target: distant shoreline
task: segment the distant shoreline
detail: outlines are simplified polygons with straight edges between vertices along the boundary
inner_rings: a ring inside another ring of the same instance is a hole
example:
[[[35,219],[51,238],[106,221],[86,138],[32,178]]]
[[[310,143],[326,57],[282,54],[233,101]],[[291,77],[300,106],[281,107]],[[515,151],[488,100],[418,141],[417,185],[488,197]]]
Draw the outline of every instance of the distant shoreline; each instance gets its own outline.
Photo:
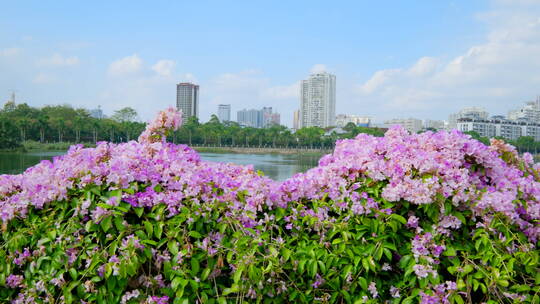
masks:
[[[290,155],[294,154],[315,155],[320,155],[332,153],[333,149],[308,148],[264,147],[241,147],[219,146],[192,146],[186,145],[198,152],[213,153],[230,153],[253,154],[283,154]],[[67,151],[74,143],[65,142],[61,143],[41,143],[33,141],[28,141],[20,147],[11,149],[0,149],[0,152],[18,152],[22,153],[36,151]],[[88,143],[80,143],[87,147],[94,147],[96,144]]]
[[[327,154],[333,151],[329,149],[314,149],[306,148],[308,149],[286,148],[257,147],[223,147],[215,146],[217,147],[195,146],[189,146],[198,152],[215,153],[233,153],[256,154],[307,154],[318,155]]]

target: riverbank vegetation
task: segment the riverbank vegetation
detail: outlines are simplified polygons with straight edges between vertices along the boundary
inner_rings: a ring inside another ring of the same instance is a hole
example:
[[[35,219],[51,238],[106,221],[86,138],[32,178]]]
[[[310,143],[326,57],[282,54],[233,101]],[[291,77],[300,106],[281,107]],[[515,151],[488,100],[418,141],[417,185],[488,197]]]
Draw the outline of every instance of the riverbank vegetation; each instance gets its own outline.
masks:
[[[94,143],[101,141],[121,142],[136,138],[144,129],[146,124],[136,121],[137,114],[133,109],[127,108],[119,110],[110,118],[97,119],[90,116],[88,111],[80,108],[76,109],[68,105],[47,106],[40,108],[31,107],[23,103],[17,104],[8,101],[0,111],[0,145],[0,149],[23,146],[27,149],[39,148],[45,150],[66,150],[73,143]]]
[[[116,111],[112,117],[99,119],[91,117],[88,111],[80,108],[76,109],[67,105],[51,106],[46,106],[42,108],[34,108],[22,103],[16,105],[8,101],[0,111],[0,149],[12,149],[17,148],[49,150],[66,150],[72,144],[84,143],[88,147],[99,141],[107,141],[115,143],[124,142],[137,138],[144,128],[146,124],[137,121],[137,112],[129,107]],[[181,127],[170,136],[170,141],[200,147],[237,147],[280,148],[288,149],[303,148],[332,150],[337,140],[354,138],[359,134],[367,134],[379,137],[384,135],[385,129],[360,127],[351,123],[344,127],[339,133],[330,128],[325,129],[316,127],[301,128],[295,132],[282,125],[274,125],[267,128],[261,128],[241,127],[238,123],[230,121],[222,123],[214,114],[208,122],[202,123],[195,117],[190,117]],[[517,148],[519,152],[530,152],[536,155],[540,150],[540,142],[535,142],[532,137],[522,137],[517,140],[508,142]],[[485,144],[489,143],[489,138],[483,138],[473,131],[467,133]]]
[[[79,143],[94,143],[98,141],[125,142],[135,138],[141,133],[146,124],[136,121],[137,113],[132,108],[125,108],[118,111],[110,118],[99,119],[91,117],[88,111],[84,109],[76,109],[67,105],[51,106],[46,106],[42,108],[33,108],[23,103],[15,104],[8,102],[0,111],[0,149],[24,146],[28,149],[42,148],[48,150],[59,148],[66,149],[72,144]],[[275,125],[265,129],[246,127],[242,127],[235,122],[229,122],[221,123],[215,115],[207,123],[200,123],[197,118],[192,117],[169,138],[172,142],[198,146],[264,147],[280,147],[293,148],[298,147],[321,148],[331,148],[336,140],[340,138],[350,138],[359,133],[366,133],[382,136],[385,132],[379,129],[363,128],[352,125],[348,126],[346,134],[331,133],[327,136],[323,136],[327,130],[317,127],[303,128],[294,133],[291,129],[280,125]]]
[[[362,134],[353,139],[338,142],[333,153],[321,159],[319,166],[281,182],[273,181],[244,166],[205,162],[190,147],[165,142],[165,135],[180,124],[181,115],[171,109],[160,114],[135,141],[119,144],[101,142],[96,148],[72,147],[68,153],[52,162],[43,162],[19,175],[0,175],[0,302],[31,303],[218,303],[501,303],[538,303],[540,299],[539,227],[540,213],[540,164],[535,164],[529,154],[518,155],[513,147],[495,139],[489,146],[458,132],[409,134],[402,128],[391,128],[383,138]]]

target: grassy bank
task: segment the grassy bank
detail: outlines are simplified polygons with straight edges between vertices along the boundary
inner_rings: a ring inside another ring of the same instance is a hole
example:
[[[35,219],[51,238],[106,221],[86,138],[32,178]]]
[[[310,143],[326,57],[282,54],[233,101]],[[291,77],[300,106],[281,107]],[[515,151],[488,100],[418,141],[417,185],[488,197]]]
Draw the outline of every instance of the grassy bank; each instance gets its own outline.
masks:
[[[319,156],[332,152],[328,150],[304,149],[292,149],[270,148],[259,148],[237,147],[199,147],[195,146],[191,147],[198,152],[213,153],[234,153],[257,154],[299,154],[308,155]]]
[[[52,143],[42,143],[35,141],[26,141],[23,145],[24,150],[27,151],[39,150],[42,151],[63,151],[68,150],[70,146],[74,145],[75,143],[68,142]],[[82,144],[86,147],[95,147],[95,144],[91,143],[80,143]]]

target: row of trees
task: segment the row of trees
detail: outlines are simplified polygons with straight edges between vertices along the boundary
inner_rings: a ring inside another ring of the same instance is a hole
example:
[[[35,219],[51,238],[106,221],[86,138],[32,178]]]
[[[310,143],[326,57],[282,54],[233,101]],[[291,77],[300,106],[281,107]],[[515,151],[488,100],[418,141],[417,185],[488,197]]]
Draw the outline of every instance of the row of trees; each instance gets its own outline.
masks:
[[[145,124],[138,121],[138,113],[130,107],[117,110],[112,117],[100,119],[91,117],[86,109],[76,108],[66,105],[47,106],[40,108],[31,107],[24,103],[16,104],[8,101],[0,111],[0,148],[14,148],[29,140],[45,143],[59,143],[63,142],[74,143],[94,143],[98,141],[123,142],[136,139],[145,128]],[[197,146],[230,146],[253,147],[278,147],[295,148],[299,147],[320,148],[332,148],[336,140],[346,138],[351,138],[360,133],[366,133],[378,136],[384,136],[384,129],[359,127],[351,123],[342,128],[346,133],[339,134],[330,130],[317,127],[306,127],[294,132],[283,125],[274,125],[263,129],[247,127],[241,127],[238,123],[230,121],[222,123],[213,115],[207,123],[202,123],[195,117],[190,117],[179,130],[175,132],[171,138],[174,142]],[[540,152],[540,142],[535,142],[533,137],[522,137],[515,141],[509,141],[521,152],[529,152],[536,153]],[[475,138],[488,144],[489,139],[481,137],[476,132],[468,132]]]
[[[331,148],[337,139],[344,138],[350,138],[362,132],[366,133],[368,132],[381,137],[385,132],[380,129],[376,129],[356,127],[354,124],[347,125],[344,129],[347,133],[341,134],[317,127],[310,127],[302,128],[293,133],[293,131],[282,125],[273,125],[267,128],[262,128],[241,127],[238,123],[231,121],[221,123],[214,114],[207,123],[200,123],[196,117],[190,117],[174,135],[173,141],[181,143],[185,143],[189,145],[218,146],[266,147],[277,147],[294,148],[298,147],[321,148]]]
[[[122,142],[137,138],[140,133],[144,130],[145,124],[137,121],[137,112],[131,108],[126,108],[116,111],[111,118],[99,119],[91,117],[86,109],[72,107],[68,105],[46,106],[42,108],[31,107],[24,103],[17,104],[8,101],[0,111],[0,148],[12,148],[29,140],[45,143],[59,143],[63,142],[74,143],[93,143],[104,140],[115,142]],[[245,127],[241,127],[238,123],[229,121],[222,124],[214,114],[208,122],[202,123],[195,117],[190,117],[176,133],[170,139],[177,143],[183,143],[196,146],[232,146],[255,147],[290,147],[332,148],[337,139],[354,137],[359,133],[370,133],[380,137],[384,134],[384,130],[357,127],[353,124],[348,125],[343,129],[348,133],[340,134],[333,132],[324,136],[328,129],[313,127],[303,128],[295,132],[282,125],[274,125],[264,129]]]
[[[46,106],[42,108],[31,107],[24,103],[18,104],[8,101],[0,111],[0,148],[13,148],[29,140],[45,143],[59,143],[66,142],[73,143],[90,142],[94,143],[98,141],[106,140],[114,142],[126,141],[135,138],[144,130],[145,124],[136,121],[138,112],[130,108],[119,109],[110,119],[98,119],[91,117],[87,109],[76,108],[66,105]]]

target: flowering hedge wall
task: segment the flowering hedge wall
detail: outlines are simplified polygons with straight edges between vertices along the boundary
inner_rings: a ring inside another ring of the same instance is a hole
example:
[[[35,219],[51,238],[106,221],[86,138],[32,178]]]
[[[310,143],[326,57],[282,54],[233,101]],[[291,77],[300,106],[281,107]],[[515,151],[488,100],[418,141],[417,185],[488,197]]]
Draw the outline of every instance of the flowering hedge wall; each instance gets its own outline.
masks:
[[[164,136],[181,124],[180,114],[170,109],[161,113],[137,141],[121,144],[100,143],[93,150],[75,146],[65,155],[30,168],[22,175],[0,175],[0,302],[25,303],[285,303],[418,303],[540,303],[540,279],[538,239],[540,233],[540,165],[534,164],[529,154],[519,157],[512,147],[498,141],[486,146],[458,132],[411,134],[400,128],[390,129],[383,139],[361,134],[356,139],[339,141],[334,153],[321,158],[319,166],[280,183],[261,176],[250,167],[201,161],[196,152],[186,146],[167,143]]]

